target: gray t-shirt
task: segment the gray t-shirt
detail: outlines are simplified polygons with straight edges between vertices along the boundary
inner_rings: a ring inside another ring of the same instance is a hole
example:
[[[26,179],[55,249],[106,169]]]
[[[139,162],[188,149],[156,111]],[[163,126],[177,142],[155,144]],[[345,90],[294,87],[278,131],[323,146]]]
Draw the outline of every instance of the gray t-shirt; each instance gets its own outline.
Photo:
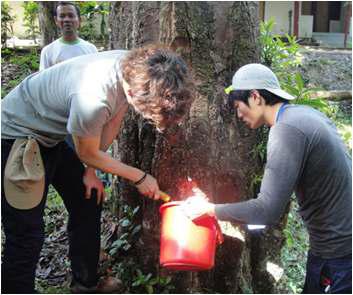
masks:
[[[100,135],[102,128],[118,111],[117,99],[117,84],[120,74],[119,61],[126,55],[127,51],[115,50],[77,57],[31,75],[26,78],[1,101],[1,127],[2,132],[1,137],[5,139],[12,139],[31,136],[36,139],[42,144],[49,147],[53,146],[64,139],[67,134],[71,134],[86,137]]]
[[[40,61],[40,71],[71,58],[87,54],[97,53],[98,51],[96,47],[92,44],[80,38],[79,38],[74,42],[69,43],[64,41],[62,37],[44,47],[41,52]]]
[[[270,130],[267,153],[267,162],[258,198],[239,203],[215,205],[216,216],[221,220],[225,220],[251,224],[271,224],[276,223],[283,213],[293,191],[295,191],[299,205],[299,211],[309,232],[310,240],[310,248],[313,253],[324,258],[332,258],[339,257],[352,253],[352,172],[351,158],[333,123],[321,113],[309,107],[294,105],[286,105],[277,122]]]

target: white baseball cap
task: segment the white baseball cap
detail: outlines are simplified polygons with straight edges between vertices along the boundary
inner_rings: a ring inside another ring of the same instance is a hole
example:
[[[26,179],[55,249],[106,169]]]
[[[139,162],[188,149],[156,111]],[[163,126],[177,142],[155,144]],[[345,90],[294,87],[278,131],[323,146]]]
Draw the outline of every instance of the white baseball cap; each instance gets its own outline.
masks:
[[[296,98],[280,88],[279,82],[275,74],[267,67],[261,64],[252,63],[254,64],[248,64],[240,68],[234,75],[232,81],[232,85],[225,89],[225,91],[228,95],[231,91],[238,90],[243,90],[264,89],[282,98],[288,100],[292,100]]]

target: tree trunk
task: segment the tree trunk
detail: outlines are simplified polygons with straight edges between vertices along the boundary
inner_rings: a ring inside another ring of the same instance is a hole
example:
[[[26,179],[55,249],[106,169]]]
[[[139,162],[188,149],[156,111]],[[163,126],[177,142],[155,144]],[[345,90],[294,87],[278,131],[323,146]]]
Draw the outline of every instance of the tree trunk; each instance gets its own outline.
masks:
[[[54,10],[57,4],[57,1],[39,1],[39,21],[42,41],[42,45],[43,47],[57,39],[59,35],[58,32],[54,19]]]
[[[237,120],[232,110],[225,106],[226,96],[223,89],[230,84],[232,76],[239,67],[247,63],[258,62],[260,58],[258,6],[257,2],[115,2],[112,6],[110,17],[111,38],[110,45],[113,50],[119,48],[128,49],[152,42],[161,42],[169,45],[183,56],[192,69],[198,90],[188,118],[181,128],[173,134],[160,135],[136,114],[131,111],[127,117],[119,137],[115,155],[124,162],[139,167],[155,176],[158,180],[161,190],[166,191],[176,200],[181,199],[185,193],[182,185],[188,181],[188,177],[197,183],[213,202],[222,203],[242,201],[253,197],[254,193],[251,189],[254,185],[253,179],[262,172],[262,167],[256,152],[261,132],[249,130],[246,126]],[[159,237],[160,221],[158,211],[160,204],[139,196],[135,189],[123,181],[117,181],[114,194],[118,200],[133,206],[139,205],[142,209],[139,221],[144,227],[139,240],[135,245],[138,260],[145,272],[172,275],[176,288],[174,292],[188,293],[199,292],[224,293],[275,292],[275,281],[266,271],[266,261],[278,263],[280,250],[283,242],[282,228],[285,222],[278,227],[265,230],[262,234],[253,235],[242,225],[222,222],[221,226],[226,240],[217,250],[216,264],[213,270],[205,272],[169,272],[159,267]],[[117,213],[121,217],[119,209]]]

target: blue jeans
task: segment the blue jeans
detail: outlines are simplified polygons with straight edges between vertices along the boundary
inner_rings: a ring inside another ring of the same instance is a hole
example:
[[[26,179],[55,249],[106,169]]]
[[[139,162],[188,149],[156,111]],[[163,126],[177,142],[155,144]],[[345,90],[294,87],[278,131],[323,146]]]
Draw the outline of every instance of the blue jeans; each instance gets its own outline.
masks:
[[[331,259],[324,259],[314,255],[309,251],[308,255],[307,266],[307,270],[303,293],[308,294],[330,293],[335,294],[337,293],[352,294],[352,258],[351,254],[343,257]]]
[[[100,246],[100,227],[101,205],[97,205],[96,194],[90,199],[85,199],[85,188],[82,180],[84,168],[76,154],[64,141],[51,148],[40,146],[41,155],[43,160],[45,171],[45,190],[42,200],[37,207],[27,210],[20,210],[13,207],[6,201],[3,188],[1,193],[2,201],[1,211],[2,222],[5,238],[1,268],[1,293],[34,293],[35,270],[44,239],[44,225],[43,216],[49,183],[53,185],[62,198],[69,215],[67,230],[69,239],[69,256],[71,263],[73,282],[77,282],[87,287],[94,287],[98,281],[97,271]],[[8,156],[14,140],[1,140],[2,172],[3,177]]]

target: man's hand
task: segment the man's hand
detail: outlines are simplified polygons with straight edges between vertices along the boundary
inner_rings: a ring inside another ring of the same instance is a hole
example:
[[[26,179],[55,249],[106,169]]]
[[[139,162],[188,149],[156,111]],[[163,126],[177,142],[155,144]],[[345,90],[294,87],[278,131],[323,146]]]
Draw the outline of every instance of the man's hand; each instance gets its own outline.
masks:
[[[83,182],[85,186],[86,190],[86,191],[85,195],[86,199],[91,199],[92,189],[96,189],[97,191],[97,205],[104,201],[106,196],[104,190],[104,186],[100,179],[96,176],[95,169],[93,168],[87,167],[84,174],[83,178]]]
[[[210,203],[207,198],[205,194],[203,192],[196,188],[198,191],[195,195],[185,200],[181,206],[181,208],[186,216],[193,220],[200,218],[206,215],[213,216],[215,215],[214,208],[214,204]],[[196,189],[194,187],[193,191]]]
[[[160,199],[159,191],[159,187],[156,179],[152,176],[148,174],[147,174],[146,178],[143,181],[143,182],[136,186],[140,193],[153,199],[156,200]]]

